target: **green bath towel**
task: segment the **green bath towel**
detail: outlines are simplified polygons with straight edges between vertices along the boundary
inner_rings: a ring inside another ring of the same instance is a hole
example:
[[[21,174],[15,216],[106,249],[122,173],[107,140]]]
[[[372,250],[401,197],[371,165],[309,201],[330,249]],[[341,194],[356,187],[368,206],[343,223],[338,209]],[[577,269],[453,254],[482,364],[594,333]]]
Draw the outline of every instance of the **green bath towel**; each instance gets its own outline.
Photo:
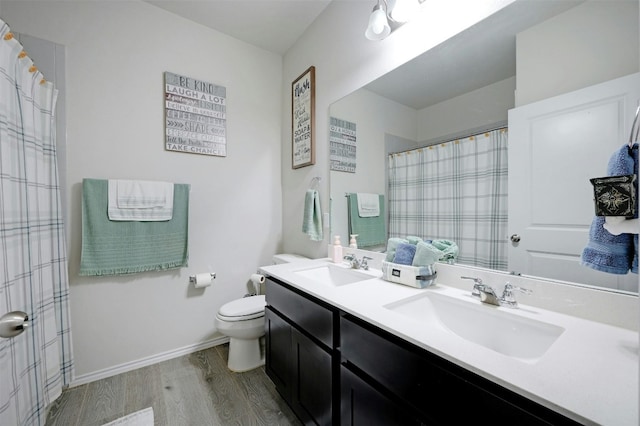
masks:
[[[175,184],[173,214],[171,220],[158,222],[118,221],[110,221],[107,214],[108,204],[108,180],[84,179],[82,191],[82,246],[80,270],[79,274],[87,276],[104,275],[117,275],[170,269],[188,266],[188,222],[189,184]]]
[[[358,204],[356,194],[349,194],[348,197],[349,234],[358,234],[357,241],[359,248],[369,247],[379,245],[383,245],[387,243],[386,226],[386,219],[384,205],[384,195],[379,195],[380,199],[380,214],[376,217],[360,217],[358,213]]]

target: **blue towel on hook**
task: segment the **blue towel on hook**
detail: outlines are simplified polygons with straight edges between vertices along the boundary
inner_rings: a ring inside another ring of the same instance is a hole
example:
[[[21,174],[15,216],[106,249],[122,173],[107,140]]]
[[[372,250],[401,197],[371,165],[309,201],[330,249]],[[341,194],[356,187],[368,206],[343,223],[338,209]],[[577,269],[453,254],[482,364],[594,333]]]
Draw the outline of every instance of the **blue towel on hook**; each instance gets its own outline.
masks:
[[[317,190],[310,189],[306,191],[305,200],[304,213],[303,220],[302,231],[309,236],[312,241],[322,241],[323,239],[322,213],[320,205],[320,198]]]
[[[612,235],[603,227],[606,217],[596,216],[592,222],[589,233],[589,241],[582,254],[581,264],[596,270],[608,273],[623,275],[629,272],[638,273],[638,234],[628,234]],[[638,145],[634,144],[632,150],[626,144],[613,154],[609,161],[607,171],[607,176],[617,176],[634,174],[638,175]]]

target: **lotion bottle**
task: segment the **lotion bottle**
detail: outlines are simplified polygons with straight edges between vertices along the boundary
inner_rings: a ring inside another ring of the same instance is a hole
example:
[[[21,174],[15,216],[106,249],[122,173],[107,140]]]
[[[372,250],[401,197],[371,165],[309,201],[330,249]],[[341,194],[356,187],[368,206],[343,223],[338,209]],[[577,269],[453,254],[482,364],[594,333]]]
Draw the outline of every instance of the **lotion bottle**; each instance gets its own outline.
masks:
[[[351,233],[350,238],[351,236],[350,241],[349,247],[352,248],[357,249],[358,247],[356,237],[359,235],[357,234],[352,234]]]
[[[335,263],[341,263],[343,260],[342,251],[342,247],[339,234],[334,237],[334,242],[332,247],[331,248],[330,259]]]

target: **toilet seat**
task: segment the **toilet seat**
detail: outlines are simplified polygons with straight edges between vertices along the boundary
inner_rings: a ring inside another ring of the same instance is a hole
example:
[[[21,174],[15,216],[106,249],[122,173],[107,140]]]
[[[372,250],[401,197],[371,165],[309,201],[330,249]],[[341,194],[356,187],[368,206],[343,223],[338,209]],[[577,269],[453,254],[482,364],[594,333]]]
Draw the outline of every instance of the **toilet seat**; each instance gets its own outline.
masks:
[[[266,300],[264,295],[257,295],[243,298],[226,303],[220,309],[217,315],[219,319],[230,322],[237,321],[243,321],[263,317],[265,312]]]

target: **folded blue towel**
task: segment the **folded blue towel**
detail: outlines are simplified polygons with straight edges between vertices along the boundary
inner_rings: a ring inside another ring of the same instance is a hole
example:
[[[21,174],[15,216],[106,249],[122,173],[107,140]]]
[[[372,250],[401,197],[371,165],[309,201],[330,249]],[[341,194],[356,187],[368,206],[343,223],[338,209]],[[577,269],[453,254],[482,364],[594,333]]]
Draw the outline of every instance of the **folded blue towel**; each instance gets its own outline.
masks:
[[[613,274],[625,275],[630,271],[638,274],[638,235],[627,234],[613,235],[603,228],[605,218],[597,216],[593,218],[589,233],[589,241],[582,254],[581,264],[596,270]],[[608,163],[607,176],[616,176],[634,174],[638,175],[638,147],[637,143],[631,150],[626,144],[613,154]]]
[[[309,236],[312,241],[322,241],[324,237],[323,238],[322,214],[320,204],[320,198],[317,190],[308,189],[305,196],[304,214],[303,218],[302,231]]]
[[[395,256],[393,262],[399,264],[408,265],[412,265],[413,261],[416,251],[416,245],[408,243],[400,243],[397,247]]]
[[[444,253],[433,245],[433,244],[422,241],[416,245],[416,251],[413,259],[412,266],[428,266],[432,265],[440,259],[443,254]]]
[[[398,238],[389,238],[387,244],[386,259],[384,259],[388,262],[393,262],[393,261],[395,257],[397,246],[402,243],[408,243],[408,241],[404,239]]]

